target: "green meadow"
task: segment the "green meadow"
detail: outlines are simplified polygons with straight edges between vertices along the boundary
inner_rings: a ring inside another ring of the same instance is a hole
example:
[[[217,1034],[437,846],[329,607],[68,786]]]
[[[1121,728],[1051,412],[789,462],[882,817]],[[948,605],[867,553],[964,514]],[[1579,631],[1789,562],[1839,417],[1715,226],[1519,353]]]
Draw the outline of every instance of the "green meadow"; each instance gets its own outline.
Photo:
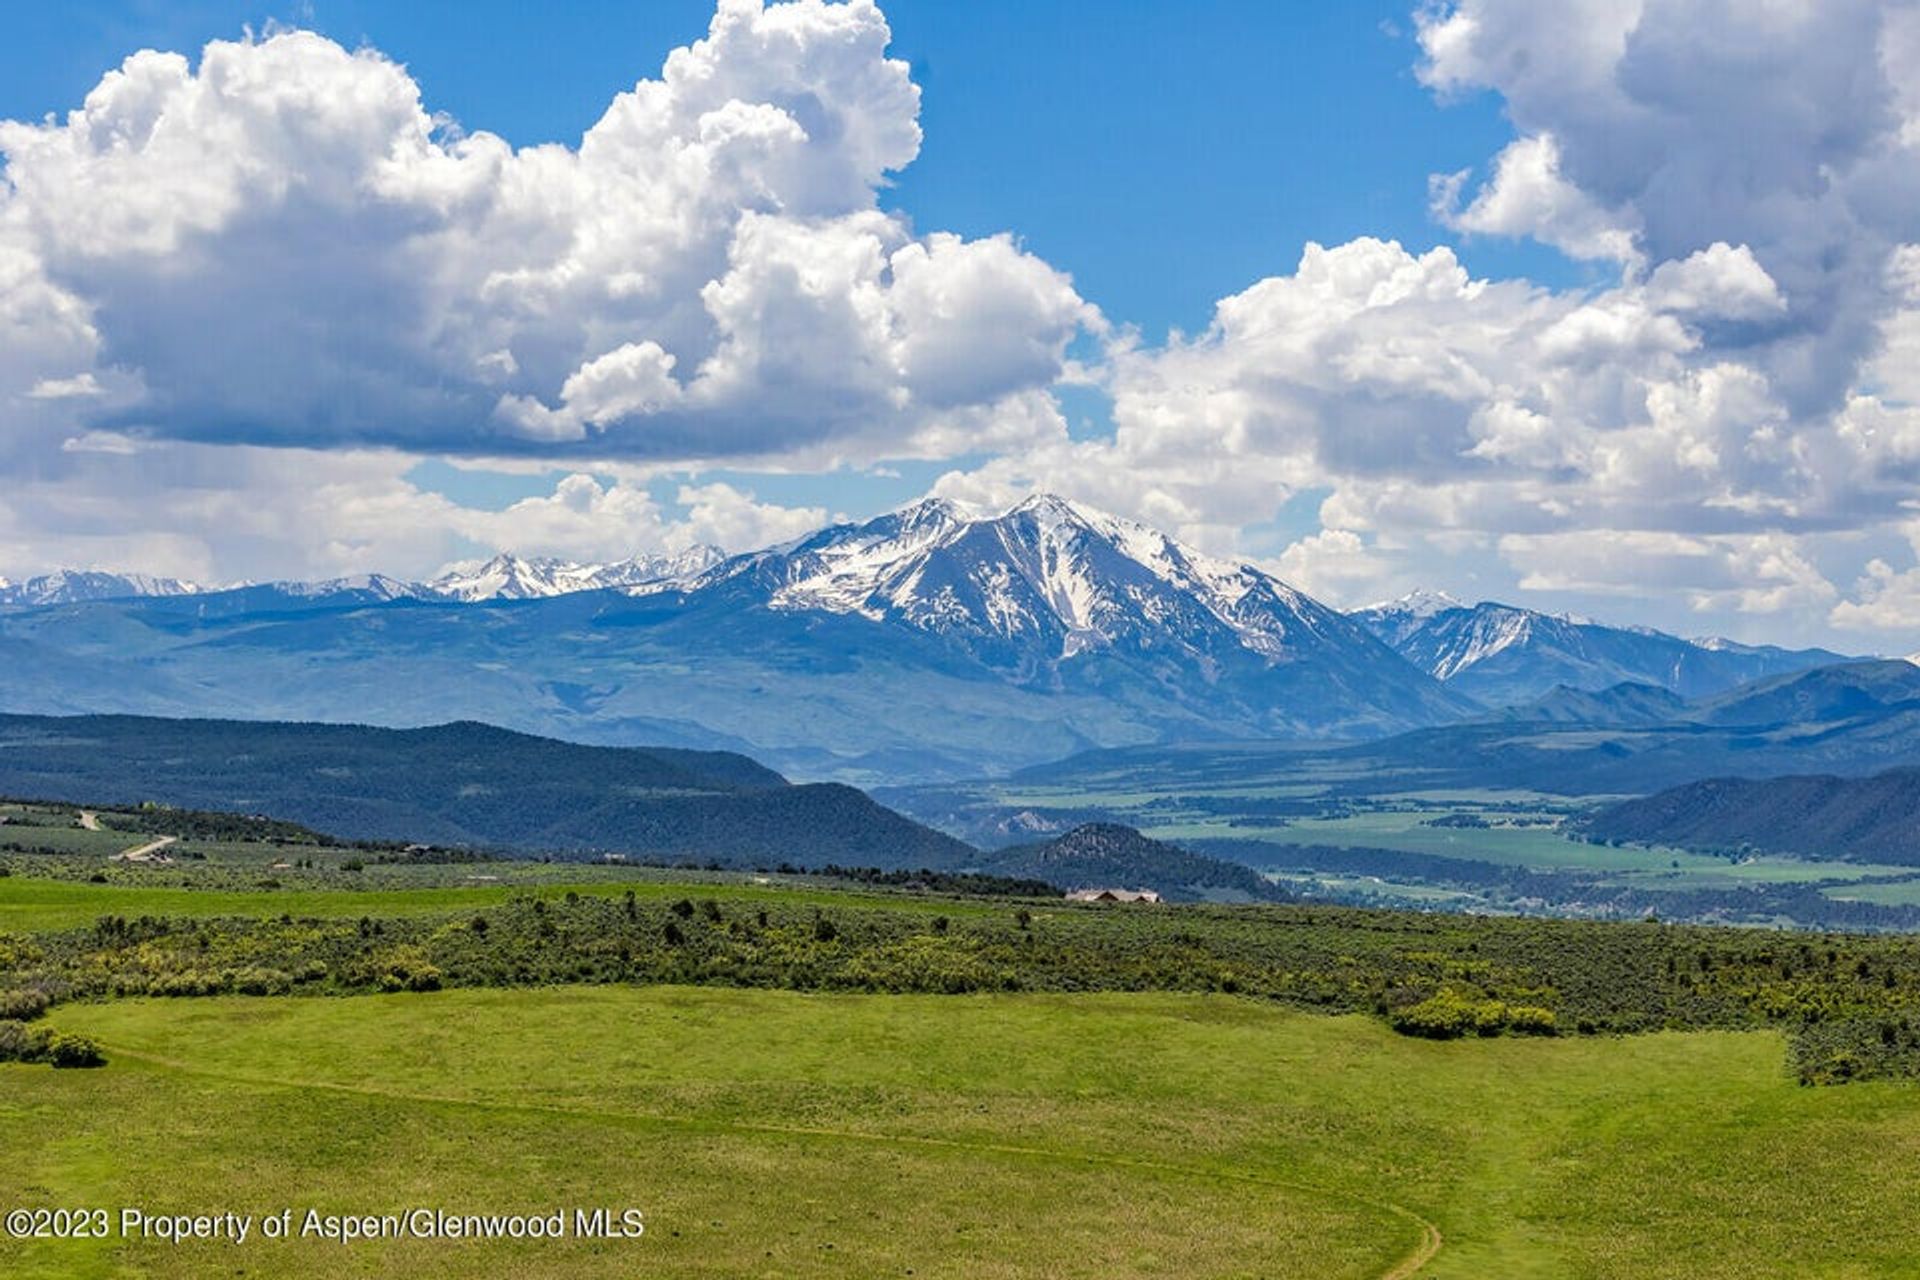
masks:
[[[112,1064],[95,1072],[0,1066],[0,1201],[9,1206],[138,1206],[157,1212],[515,1212],[607,1205],[642,1209],[647,1231],[635,1241],[488,1244],[460,1241],[0,1244],[0,1270],[11,1276],[380,1275],[949,1276],[1873,1277],[1920,1274],[1908,1213],[1920,1184],[1920,1091],[1899,1083],[1812,1090],[1789,1083],[1777,1034],[1696,1032],[1580,1039],[1410,1040],[1367,1018],[1312,1015],[1219,995],[865,996],[657,987],[466,991],[327,999],[139,1000],[59,1008],[56,1023],[99,1039]]]
[[[897,910],[963,914],[986,909],[972,903],[931,903],[902,895],[866,894],[804,887],[738,876],[701,879],[643,869],[552,868],[523,864],[479,864],[486,881],[461,883],[475,868],[372,868],[366,889],[342,884],[338,875],[326,887],[306,887],[296,874],[276,888],[225,888],[141,883],[150,873],[134,871],[107,883],[17,875],[0,877],[0,933],[46,932],[88,926],[104,915],[202,918],[295,916],[325,919],[424,916],[492,907],[524,897],[556,902],[570,895],[616,898],[631,893],[645,901],[679,899],[691,892],[725,902],[853,904],[869,901]]]

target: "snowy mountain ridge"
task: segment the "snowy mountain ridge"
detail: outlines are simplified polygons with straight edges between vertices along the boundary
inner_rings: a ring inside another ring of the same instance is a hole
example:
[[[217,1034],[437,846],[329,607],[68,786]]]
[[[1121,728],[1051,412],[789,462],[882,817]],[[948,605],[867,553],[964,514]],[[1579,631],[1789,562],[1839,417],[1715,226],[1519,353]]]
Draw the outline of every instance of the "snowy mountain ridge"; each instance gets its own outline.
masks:
[[[186,580],[133,573],[128,574],[62,569],[47,574],[31,577],[16,583],[0,577],[0,606],[32,606],[138,596],[172,596],[197,594],[208,589]]]
[[[582,591],[617,589],[641,592],[681,586],[724,560],[724,553],[714,546],[698,545],[676,553],[638,556],[607,563],[585,563],[504,553],[487,560],[454,563],[428,582],[408,581],[373,572],[313,581],[285,580],[262,584],[244,582],[215,586],[134,573],[62,570],[16,582],[0,577],[0,607],[31,607],[113,599],[207,595],[259,586],[297,600],[352,596],[368,603],[408,599],[464,602],[542,598]]]
[[[523,557],[505,552],[485,561],[468,561],[449,565],[442,574],[421,585],[430,596],[465,602],[488,600],[544,598],[584,591],[646,587],[657,589],[686,582],[725,559],[718,547],[697,545],[680,552],[657,555],[640,555],[608,563],[582,563],[542,557]]]

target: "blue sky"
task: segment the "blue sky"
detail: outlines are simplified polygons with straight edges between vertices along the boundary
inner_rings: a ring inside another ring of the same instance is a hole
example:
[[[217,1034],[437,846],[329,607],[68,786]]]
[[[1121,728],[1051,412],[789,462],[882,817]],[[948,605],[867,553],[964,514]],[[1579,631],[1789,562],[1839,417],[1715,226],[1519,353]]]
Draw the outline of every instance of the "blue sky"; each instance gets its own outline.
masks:
[[[885,19],[856,8],[714,9],[715,0],[559,4],[124,2],[14,8],[0,18],[0,142],[17,190],[0,190],[0,259],[32,266],[0,299],[0,330],[28,336],[0,358],[0,466],[14,501],[0,516],[0,574],[78,563],[220,579],[381,569],[409,573],[493,548],[592,558],[707,538],[744,546],[834,513],[868,514],[929,492],[992,505],[1042,485],[1162,526],[1219,553],[1251,557],[1338,604],[1426,587],[1745,637],[1903,643],[1919,629],[1920,200],[1920,102],[1912,6],[1867,0],[1825,14],[1681,0],[1581,0],[1579,20],[1523,0],[1372,3],[884,3]],[[533,152],[503,157],[417,125],[422,106]],[[581,138],[639,80],[665,115],[624,115],[591,157]],[[136,529],[109,496],[158,475],[173,494]],[[248,30],[320,33],[224,47],[217,92],[200,50]],[[133,77],[101,79],[140,49],[182,52],[190,64],[141,59]],[[658,83],[668,51],[686,49],[691,80]],[[66,121],[96,85],[111,87],[92,116]]]

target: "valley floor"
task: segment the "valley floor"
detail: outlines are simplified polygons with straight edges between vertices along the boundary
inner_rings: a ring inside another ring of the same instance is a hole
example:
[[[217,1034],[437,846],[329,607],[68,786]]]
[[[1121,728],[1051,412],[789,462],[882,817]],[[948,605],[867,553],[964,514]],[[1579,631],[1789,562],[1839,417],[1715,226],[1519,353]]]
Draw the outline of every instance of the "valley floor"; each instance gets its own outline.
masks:
[[[889,1276],[1708,1277],[1920,1275],[1909,1213],[1920,1184],[1920,1091],[1899,1082],[1802,1089],[1784,1069],[1781,1036],[1763,1032],[1432,1042],[1396,1036],[1373,1018],[1321,1016],[1225,996],[1146,994],[942,996],[838,995],[674,987],[567,987],[308,999],[130,1000],[59,1008],[58,1024],[99,1039],[111,1064],[93,1072],[0,1065],[0,1206],[143,1206],[155,1212],[512,1212],[633,1205],[646,1213],[640,1240],[503,1244],[445,1241],[47,1244],[0,1241],[0,1271],[10,1276],[408,1275]]]

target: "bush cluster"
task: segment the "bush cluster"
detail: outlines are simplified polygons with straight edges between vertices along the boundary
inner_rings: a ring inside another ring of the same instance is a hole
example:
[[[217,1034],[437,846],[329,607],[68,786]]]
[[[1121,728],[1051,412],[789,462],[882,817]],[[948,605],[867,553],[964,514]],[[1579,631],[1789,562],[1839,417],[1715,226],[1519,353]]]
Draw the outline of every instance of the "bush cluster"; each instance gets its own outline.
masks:
[[[85,1036],[58,1032],[42,1027],[31,1027],[17,1020],[0,1020],[0,1062],[46,1063],[56,1068],[89,1068],[104,1065],[106,1060],[97,1044]]]
[[[958,900],[937,917],[914,903],[770,901],[748,905],[691,897],[662,901],[574,892],[559,901],[523,896],[480,912],[384,919],[107,919],[63,933],[0,939],[0,1006],[21,1022],[58,999],[150,995],[349,993],[579,983],[694,983],[863,992],[1146,991],[1221,992],[1338,1012],[1370,1012],[1409,1036],[1620,1033],[1671,1028],[1780,1028],[1794,1038],[1794,1071],[1813,1083],[1920,1074],[1920,948],[1895,937],[1393,912],[1321,906],[1186,907],[1120,912],[1037,902],[994,908]]]
[[[1433,1039],[1452,1039],[1467,1035],[1493,1036],[1508,1032],[1520,1034],[1551,1035],[1557,1031],[1557,1019],[1553,1011],[1533,1005],[1514,1004],[1475,996],[1447,989],[1414,1004],[1392,1010],[1389,1015],[1390,1026],[1403,1034]]]

